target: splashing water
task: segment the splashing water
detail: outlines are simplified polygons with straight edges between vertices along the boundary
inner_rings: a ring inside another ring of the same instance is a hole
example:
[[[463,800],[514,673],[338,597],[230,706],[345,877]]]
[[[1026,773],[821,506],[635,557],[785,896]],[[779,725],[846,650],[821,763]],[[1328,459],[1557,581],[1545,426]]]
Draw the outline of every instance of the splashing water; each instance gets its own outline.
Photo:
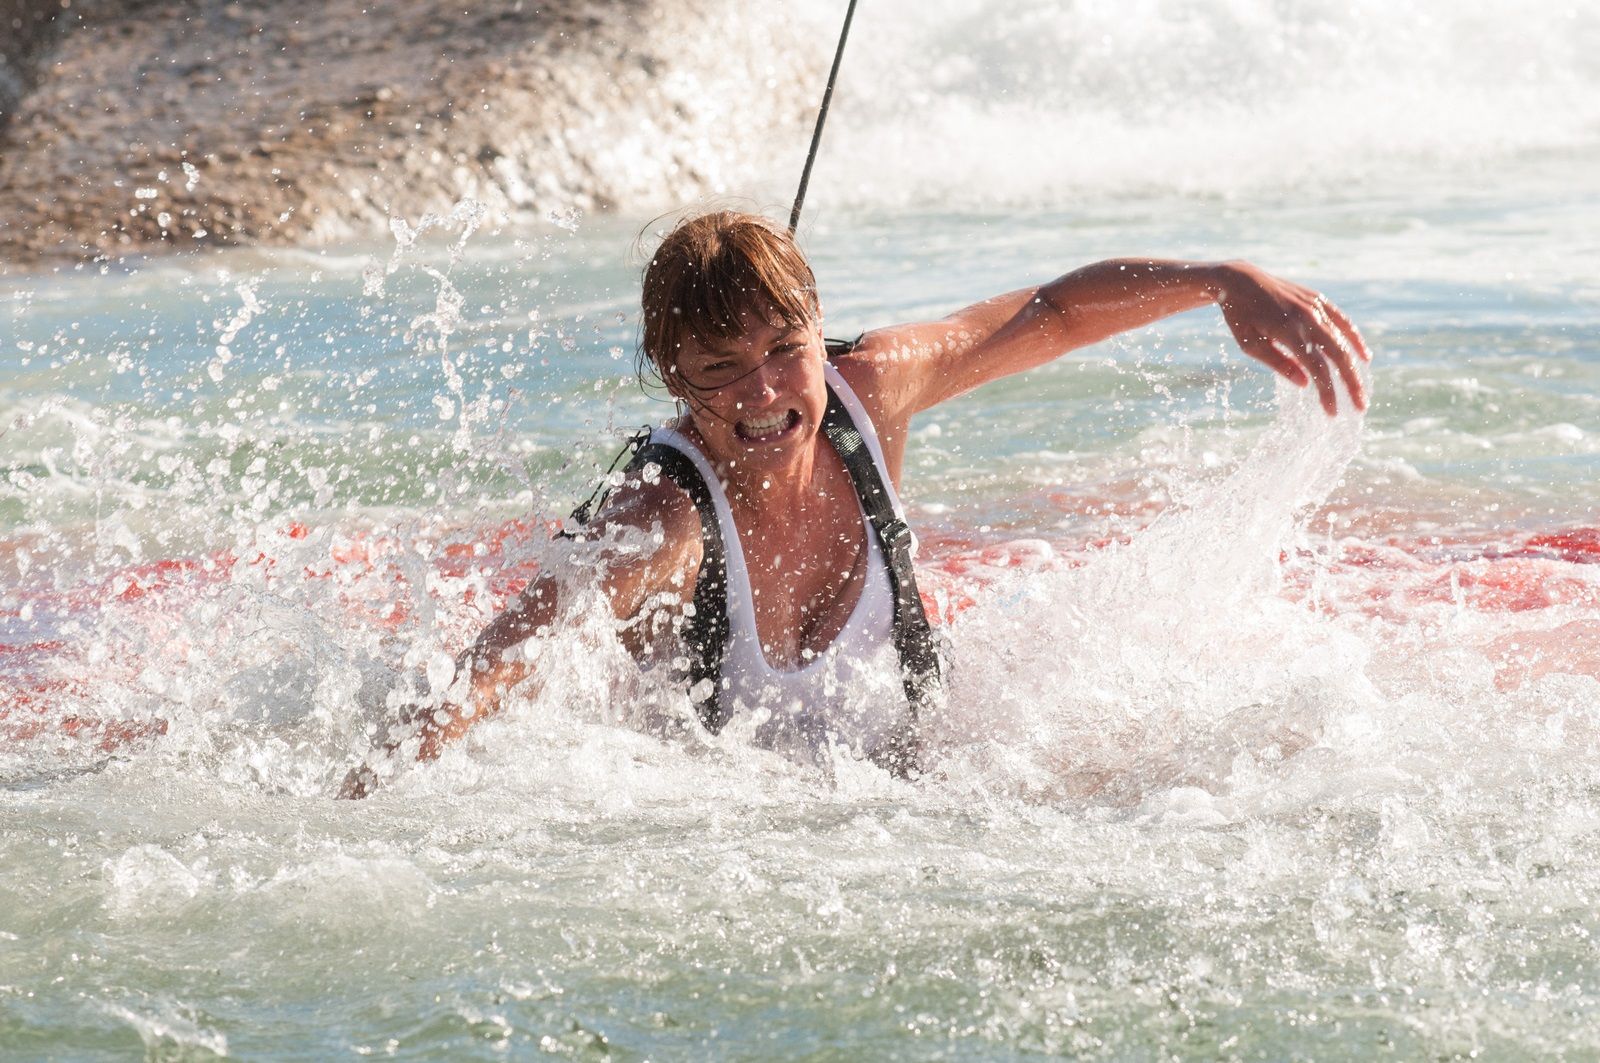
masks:
[[[1519,128],[1499,111],[1586,79],[1587,14],[1538,9],[1510,22],[1547,70],[1505,95],[1468,92],[1484,121],[1420,135],[1407,122],[1462,86],[1447,62],[1476,20],[1506,20],[1491,4],[1385,13],[1401,30],[1362,53],[1372,20],[1338,12],[1169,7],[1111,17],[1087,4],[989,21],[963,4],[898,30],[916,49],[954,33],[1013,60],[848,66],[846,77],[902,77],[920,106],[914,123],[842,95],[827,150],[877,157],[1039,107],[994,89],[1038,76],[1039,39],[1085,41],[1050,84],[1079,94],[1039,119],[1034,169],[981,140],[891,187],[820,170],[809,242],[833,334],[935,314],[1112,253],[1245,256],[1330,292],[1377,348],[1369,415],[1333,420],[1226,349],[1215,314],[1187,315],[944,405],[914,423],[904,485],[922,541],[921,576],[951,653],[951,699],[930,725],[936,770],[908,786],[838,750],[804,764],[691,725],[682,696],[626,657],[581,564],[550,543],[549,528],[590,486],[629,426],[665,416],[623,376],[638,278],[621,261],[640,223],[576,216],[523,235],[486,236],[472,206],[396,226],[390,246],[259,253],[11,279],[1,293],[14,355],[0,371],[0,798],[7,812],[0,869],[0,1044],[18,1058],[477,1056],[1073,1056],[1087,1058],[1590,1058],[1600,1040],[1596,923],[1600,646],[1600,351],[1594,344],[1600,218],[1585,191],[1586,95]],[[540,571],[562,572],[573,587],[560,630],[530,646],[539,679],[434,765],[390,765],[384,788],[359,807],[327,796],[402,703],[437,693],[443,662]],[[1286,133],[1259,174],[1228,169],[1246,128],[1228,79],[1234,22],[1301,50],[1256,75],[1288,93],[1262,120]],[[1426,109],[1382,111],[1367,134],[1336,110],[1321,148],[1289,116],[1368,78],[1349,106],[1413,80]],[[1125,195],[1142,152],[1162,158],[1152,199]],[[918,210],[841,212],[826,199],[935,204]],[[1419,168],[1444,157],[1461,163],[1411,192]],[[1450,38],[1410,67],[1393,55]],[[1317,173],[1352,178],[1333,198]],[[1196,210],[1195,189],[1231,196]]]
[[[1594,432],[1587,355],[1507,355],[1441,406],[1437,382],[1463,379],[1426,315],[1345,298],[1378,346],[1372,415],[1326,422],[1306,393],[1265,383],[1217,348],[1215,320],[1191,320],[962,399],[916,425],[907,478],[924,539],[923,574],[952,651],[951,699],[931,725],[937,770],[910,788],[841,752],[804,764],[690,726],[684,698],[628,660],[591,591],[572,595],[561,631],[532,646],[539,682],[435,765],[389,765],[386,787],[359,809],[326,796],[400,704],[430,694],[430,675],[538,570],[569,571],[546,530],[610,457],[610,426],[658,417],[615,375],[632,281],[582,265],[623,236],[600,227],[510,243],[409,249],[350,328],[367,256],[261,259],[218,273],[163,266],[102,282],[108,307],[148,306],[136,332],[81,283],[70,303],[43,285],[28,306],[34,359],[57,357],[75,385],[21,373],[11,424],[2,771],[13,824],[6,889],[24,901],[0,926],[23,971],[52,964],[54,927],[72,911],[81,943],[61,995],[20,1021],[32,1044],[139,1044],[264,1056],[399,1042],[418,1054],[462,1054],[468,1045],[780,1044],[786,1054],[837,1045],[898,1044],[1099,1055],[1212,1050],[1228,1037],[1269,1055],[1484,1050],[1543,1056],[1593,1042],[1582,1008],[1600,978],[1563,943],[1590,924],[1596,668],[1587,652],[1600,612],[1581,486],[1556,516],[1541,516],[1554,480],[1515,472],[1563,468],[1572,432]],[[863,260],[872,231],[815,250],[819,271],[840,286],[833,318],[897,318],[939,293],[876,288],[887,309],[850,301],[869,276],[893,277],[893,252]],[[1003,229],[984,240],[953,215],[947,255],[969,287],[1036,267],[1028,232]],[[199,306],[218,333],[164,355],[128,337],[191,322]],[[1470,432],[1504,456],[1491,475],[1441,455]],[[266,1000],[297,1001],[319,1032],[266,1017]],[[239,966],[240,942],[292,942],[281,958]],[[236,357],[221,383],[203,372],[226,328]],[[446,299],[453,382],[428,324]],[[242,987],[225,1003],[195,971],[225,969]],[[1537,405],[1499,382],[1557,380]],[[441,422],[438,396],[493,415]],[[70,319],[108,330],[77,356]],[[141,966],[125,941],[187,961]],[[243,282],[258,308],[240,323]]]
[[[1581,5],[1516,3],[1506,0],[1397,5],[1366,2],[1285,6],[1271,1],[1104,4],[1024,0],[1001,11],[976,0],[941,0],[933,4],[888,1],[862,10],[818,173],[821,211],[839,204],[1046,208],[1075,205],[1084,195],[1122,199],[1172,192],[1208,198],[1290,190],[1338,198],[1354,186],[1430,184],[1441,168],[1495,169],[1522,156],[1580,154],[1592,148],[1600,97],[1600,13]],[[811,12],[817,39],[827,39],[838,14],[826,4]]]

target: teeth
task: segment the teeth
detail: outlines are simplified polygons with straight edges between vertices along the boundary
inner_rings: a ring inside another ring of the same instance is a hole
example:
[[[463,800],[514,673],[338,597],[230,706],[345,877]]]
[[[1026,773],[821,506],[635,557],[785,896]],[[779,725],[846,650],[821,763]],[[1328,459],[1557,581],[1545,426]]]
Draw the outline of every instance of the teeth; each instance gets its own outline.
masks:
[[[784,427],[789,423],[792,411],[786,411],[762,418],[746,418],[741,421],[741,425],[748,433],[756,435],[763,435]]]

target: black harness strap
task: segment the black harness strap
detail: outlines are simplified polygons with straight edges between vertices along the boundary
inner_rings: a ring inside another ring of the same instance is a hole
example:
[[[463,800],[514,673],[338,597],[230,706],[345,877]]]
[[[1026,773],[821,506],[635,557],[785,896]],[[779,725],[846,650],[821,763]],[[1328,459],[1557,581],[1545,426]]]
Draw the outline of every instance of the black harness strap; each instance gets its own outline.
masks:
[[[940,661],[917,584],[911,556],[911,533],[908,524],[895,513],[887,487],[864,439],[838,395],[831,389],[821,428],[843,462],[886,559],[894,602],[893,641],[900,660],[901,677],[909,708],[909,725],[886,748],[878,750],[877,760],[897,775],[908,776],[916,771],[920,744],[916,731],[923,710],[937,695],[941,685]]]
[[[720,702],[721,676],[729,635],[725,549],[721,528],[709,487],[692,460],[676,448],[658,443],[641,444],[626,468],[628,472],[641,472],[651,463],[691,497],[700,518],[702,537],[702,560],[695,587],[692,613],[685,618],[682,636],[688,652],[688,691],[703,725],[710,731],[717,734],[727,721],[727,710]]]
[[[642,476],[651,464],[692,498],[701,524],[702,557],[691,608],[686,614],[681,634],[687,649],[686,685],[703,725],[714,734],[725,725],[727,713],[720,706],[721,673],[730,631],[727,610],[725,546],[710,489],[691,459],[672,446],[649,442],[650,431],[647,427],[632,437],[611,464],[605,480],[570,515],[580,528],[589,524],[596,512],[603,509],[612,491],[610,476],[624,455],[632,453],[623,474]],[[555,537],[570,540],[582,539],[582,531],[561,530]]]

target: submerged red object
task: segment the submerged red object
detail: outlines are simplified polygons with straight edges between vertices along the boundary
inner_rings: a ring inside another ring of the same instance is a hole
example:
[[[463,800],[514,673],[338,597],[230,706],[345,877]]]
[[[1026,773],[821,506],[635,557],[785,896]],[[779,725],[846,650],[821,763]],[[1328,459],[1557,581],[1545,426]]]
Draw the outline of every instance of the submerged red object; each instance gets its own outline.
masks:
[[[513,520],[425,539],[350,531],[322,537],[298,521],[283,529],[277,552],[258,550],[245,560],[224,551],[202,558],[173,558],[125,566],[82,585],[27,591],[24,605],[39,635],[0,641],[0,743],[13,748],[51,739],[110,752],[166,735],[170,723],[158,712],[128,714],[115,708],[137,690],[147,703],[161,698],[141,689],[140,674],[148,662],[137,653],[91,655],[97,623],[107,609],[116,609],[115,627],[163,633],[167,651],[183,661],[182,609],[243,582],[253,589],[336,604],[340,625],[389,634],[444,608],[500,611],[540,570],[529,548],[550,533],[542,522]],[[1581,526],[1531,533],[1512,545],[1485,537],[1397,536],[1342,542],[1317,557],[1287,552],[1279,556],[1285,598],[1306,601],[1313,578],[1322,582],[1319,613],[1351,612],[1402,625],[1426,625],[1440,606],[1523,615],[1562,609],[1548,629],[1504,638],[1482,650],[1495,665],[1499,683],[1514,685],[1557,671],[1593,674],[1600,665],[1590,646],[1599,621],[1568,614],[1600,611],[1600,528]],[[930,621],[948,627],[982,604],[994,586],[1080,568],[1104,550],[1125,547],[1131,537],[1088,536],[1056,543],[934,528],[924,533],[918,563]],[[19,609],[0,615],[21,620]]]

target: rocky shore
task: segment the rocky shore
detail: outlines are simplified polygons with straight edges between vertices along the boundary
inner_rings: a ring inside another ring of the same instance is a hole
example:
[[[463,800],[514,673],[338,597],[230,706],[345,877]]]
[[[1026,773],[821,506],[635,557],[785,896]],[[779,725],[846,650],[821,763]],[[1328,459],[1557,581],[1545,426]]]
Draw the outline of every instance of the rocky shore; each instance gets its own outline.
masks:
[[[322,243],[389,230],[390,220],[446,211],[468,197],[483,206],[490,223],[518,222],[573,210],[666,208],[710,192],[732,191],[771,162],[762,147],[776,140],[802,151],[830,41],[799,48],[782,15],[727,0],[417,0],[380,4],[365,0],[14,0],[0,9],[12,27],[0,76],[0,270],[60,256],[87,258],[221,245]]]

